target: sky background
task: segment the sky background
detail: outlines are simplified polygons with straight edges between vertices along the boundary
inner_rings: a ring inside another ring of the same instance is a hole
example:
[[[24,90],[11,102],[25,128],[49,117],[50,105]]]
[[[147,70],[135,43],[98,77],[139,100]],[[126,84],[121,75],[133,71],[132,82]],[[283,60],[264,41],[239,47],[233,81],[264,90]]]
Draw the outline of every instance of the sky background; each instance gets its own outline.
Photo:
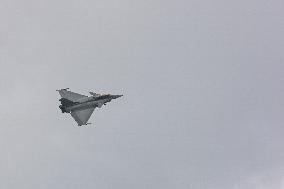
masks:
[[[156,0],[152,1],[114,0],[88,0],[84,1],[66,0],[0,0],[0,95],[1,101],[0,122],[0,188],[15,189],[91,189],[95,188],[138,189],[158,188],[165,189],[284,189],[284,184],[284,34],[284,4],[282,0],[242,0],[238,1],[218,0]],[[90,91],[101,93],[124,94],[123,98],[117,99],[100,109],[96,109],[90,120],[92,126],[78,127],[70,115],[61,113],[59,107],[59,94],[54,90],[67,87],[76,92],[86,94]]]

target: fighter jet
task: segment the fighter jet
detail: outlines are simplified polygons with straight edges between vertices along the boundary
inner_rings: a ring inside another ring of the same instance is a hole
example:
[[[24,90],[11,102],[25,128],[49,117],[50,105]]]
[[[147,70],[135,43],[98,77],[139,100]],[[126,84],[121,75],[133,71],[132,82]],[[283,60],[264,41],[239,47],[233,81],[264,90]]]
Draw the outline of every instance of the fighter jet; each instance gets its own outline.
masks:
[[[93,93],[95,92],[90,92],[91,96],[88,96],[69,91],[68,92],[69,87],[65,89],[55,90],[58,91],[61,97],[62,98],[58,100],[62,103],[59,107],[61,109],[62,113],[71,113],[71,115],[75,120],[78,124],[78,126],[86,125],[91,124],[88,121],[93,112],[95,108],[100,108],[108,102],[109,102],[113,99],[115,99],[124,96],[122,95],[101,94]]]

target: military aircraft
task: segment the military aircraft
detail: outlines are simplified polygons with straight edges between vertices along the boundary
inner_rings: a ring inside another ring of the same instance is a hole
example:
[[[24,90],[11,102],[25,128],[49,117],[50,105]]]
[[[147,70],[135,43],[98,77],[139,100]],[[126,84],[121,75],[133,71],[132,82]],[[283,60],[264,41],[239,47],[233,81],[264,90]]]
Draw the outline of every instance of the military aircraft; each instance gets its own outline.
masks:
[[[61,109],[62,113],[71,113],[71,115],[75,120],[78,124],[78,126],[86,125],[91,124],[88,121],[93,112],[95,108],[100,108],[108,102],[109,102],[113,99],[115,99],[124,96],[122,95],[101,94],[93,93],[95,92],[90,92],[91,96],[88,96],[80,94],[70,91],[67,90],[70,88],[64,88],[66,89],[55,90],[58,91],[61,97],[60,101],[61,103],[62,104],[58,107]]]

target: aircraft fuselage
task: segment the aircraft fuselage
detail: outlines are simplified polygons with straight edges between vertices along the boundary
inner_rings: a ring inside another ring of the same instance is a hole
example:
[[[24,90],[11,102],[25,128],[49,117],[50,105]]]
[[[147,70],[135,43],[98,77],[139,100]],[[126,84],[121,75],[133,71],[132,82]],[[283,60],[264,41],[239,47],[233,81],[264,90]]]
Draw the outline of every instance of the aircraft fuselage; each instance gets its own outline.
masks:
[[[77,110],[81,110],[91,108],[97,108],[95,107],[101,108],[105,103],[109,102],[113,99],[115,99],[120,97],[123,95],[111,95],[107,94],[109,95],[103,95],[96,97],[88,97],[80,99],[76,102],[74,102],[74,104],[70,106],[64,107],[66,106],[61,106],[62,112],[70,113],[72,111]]]

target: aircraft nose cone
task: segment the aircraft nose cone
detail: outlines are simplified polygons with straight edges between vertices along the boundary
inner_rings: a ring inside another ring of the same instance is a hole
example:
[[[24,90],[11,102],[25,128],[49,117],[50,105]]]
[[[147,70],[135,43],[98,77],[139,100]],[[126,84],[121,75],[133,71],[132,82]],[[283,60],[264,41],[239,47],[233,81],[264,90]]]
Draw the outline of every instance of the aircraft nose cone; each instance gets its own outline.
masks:
[[[114,95],[113,98],[115,99],[123,96],[124,95]]]

